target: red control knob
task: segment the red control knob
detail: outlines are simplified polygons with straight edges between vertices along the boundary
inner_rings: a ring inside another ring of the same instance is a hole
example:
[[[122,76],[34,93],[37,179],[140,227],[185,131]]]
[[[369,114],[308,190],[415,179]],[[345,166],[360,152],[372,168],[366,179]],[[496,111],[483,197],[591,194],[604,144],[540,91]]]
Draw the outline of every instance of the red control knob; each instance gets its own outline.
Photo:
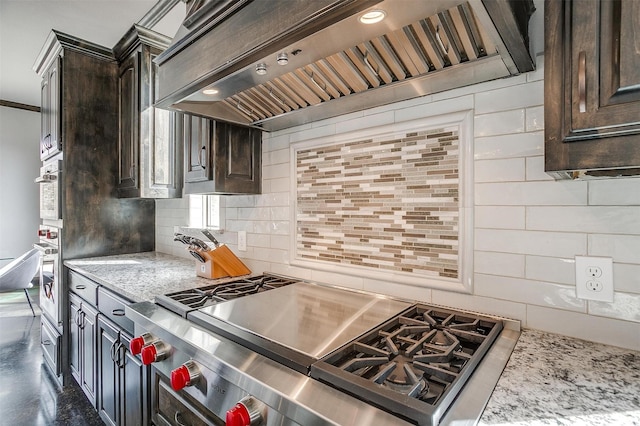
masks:
[[[266,422],[267,409],[266,405],[249,395],[240,400],[234,407],[227,411],[226,416],[226,426],[252,426],[261,425]]]
[[[143,347],[153,342],[156,338],[149,333],[145,333],[140,336],[133,338],[130,343],[130,351],[133,355],[137,355],[141,353]]]
[[[164,359],[168,356],[169,346],[160,341],[155,341],[141,348],[141,357],[143,365],[148,365],[154,362],[160,361]]]
[[[226,426],[251,426],[251,421],[249,413],[246,407],[242,403],[237,403],[234,407],[227,411],[226,416]]]
[[[194,361],[190,360],[171,372],[171,385],[174,390],[178,391],[184,388],[184,387],[193,385],[197,381],[201,375],[200,370]]]

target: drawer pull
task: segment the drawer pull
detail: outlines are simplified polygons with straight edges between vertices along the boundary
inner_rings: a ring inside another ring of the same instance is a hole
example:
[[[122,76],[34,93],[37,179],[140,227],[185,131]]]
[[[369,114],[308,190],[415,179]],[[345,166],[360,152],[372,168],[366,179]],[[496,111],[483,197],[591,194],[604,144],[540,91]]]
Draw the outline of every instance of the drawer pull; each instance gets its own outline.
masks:
[[[175,423],[179,425],[180,426],[187,426],[186,424],[181,421],[182,415],[179,411],[176,411],[174,418]]]
[[[42,341],[42,345],[49,346],[47,345],[52,345],[52,341],[47,339],[47,340]]]
[[[112,311],[112,315],[117,316],[125,316],[125,312],[124,309],[115,309],[113,310]]]
[[[586,112],[586,55],[585,51],[580,51],[578,59],[578,86],[579,108],[579,112],[582,113]]]
[[[75,289],[79,290],[83,290],[86,289],[86,285],[77,285],[76,284]]]

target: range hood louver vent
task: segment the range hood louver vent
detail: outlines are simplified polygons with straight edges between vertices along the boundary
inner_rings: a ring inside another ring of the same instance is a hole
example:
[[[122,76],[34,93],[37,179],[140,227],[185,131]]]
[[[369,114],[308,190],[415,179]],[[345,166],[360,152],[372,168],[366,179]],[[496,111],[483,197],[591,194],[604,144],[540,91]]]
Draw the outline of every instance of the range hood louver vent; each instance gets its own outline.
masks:
[[[368,38],[354,14],[295,42],[283,49],[274,41],[247,56],[254,61],[235,70],[232,63],[221,76],[189,83],[191,93],[184,97],[174,93],[160,101],[166,106],[192,113],[273,130],[341,114],[518,73],[533,69],[533,61],[518,68],[506,51],[505,44],[480,0],[464,2],[448,0],[413,2],[388,0],[374,6],[387,10],[389,15],[383,31]],[[200,89],[213,84],[219,89],[220,97],[211,99],[200,93]],[[276,51],[288,53],[289,63],[284,68],[275,63]],[[268,73],[262,77],[254,73],[256,64],[266,64]],[[161,87],[164,67],[171,68],[172,60],[160,62]],[[400,8],[414,10],[413,14],[405,10],[399,19],[393,20]],[[521,21],[512,16],[514,27]],[[251,3],[238,13],[250,10]],[[366,3],[355,0],[347,3]],[[429,15],[416,15],[423,11]],[[425,8],[424,3],[434,3]]]

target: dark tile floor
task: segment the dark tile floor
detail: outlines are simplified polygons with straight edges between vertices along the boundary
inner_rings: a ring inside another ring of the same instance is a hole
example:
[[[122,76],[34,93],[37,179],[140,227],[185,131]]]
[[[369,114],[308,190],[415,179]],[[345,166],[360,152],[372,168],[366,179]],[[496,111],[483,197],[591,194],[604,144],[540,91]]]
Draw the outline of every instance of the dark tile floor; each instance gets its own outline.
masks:
[[[44,365],[40,344],[40,316],[33,317],[23,291],[8,293],[0,293],[0,425],[40,426],[45,425],[103,425],[103,423],[78,386],[74,383],[63,388],[57,385]],[[31,299],[37,306],[38,296],[38,287],[30,290]]]

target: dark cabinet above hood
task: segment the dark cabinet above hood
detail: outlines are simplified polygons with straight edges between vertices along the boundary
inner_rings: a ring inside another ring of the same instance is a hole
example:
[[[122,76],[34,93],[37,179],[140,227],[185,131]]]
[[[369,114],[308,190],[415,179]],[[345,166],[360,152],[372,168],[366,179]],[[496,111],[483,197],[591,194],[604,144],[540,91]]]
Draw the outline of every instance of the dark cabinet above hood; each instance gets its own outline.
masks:
[[[534,64],[528,50],[528,20],[534,10],[532,0],[341,0],[197,0],[187,3],[187,17],[171,46],[155,60],[159,66],[159,100],[156,105],[226,121],[255,126],[271,131],[360,110],[533,70]],[[385,20],[375,24],[362,24],[359,17],[371,10],[385,11]],[[203,93],[206,88],[217,93],[207,95]]]

